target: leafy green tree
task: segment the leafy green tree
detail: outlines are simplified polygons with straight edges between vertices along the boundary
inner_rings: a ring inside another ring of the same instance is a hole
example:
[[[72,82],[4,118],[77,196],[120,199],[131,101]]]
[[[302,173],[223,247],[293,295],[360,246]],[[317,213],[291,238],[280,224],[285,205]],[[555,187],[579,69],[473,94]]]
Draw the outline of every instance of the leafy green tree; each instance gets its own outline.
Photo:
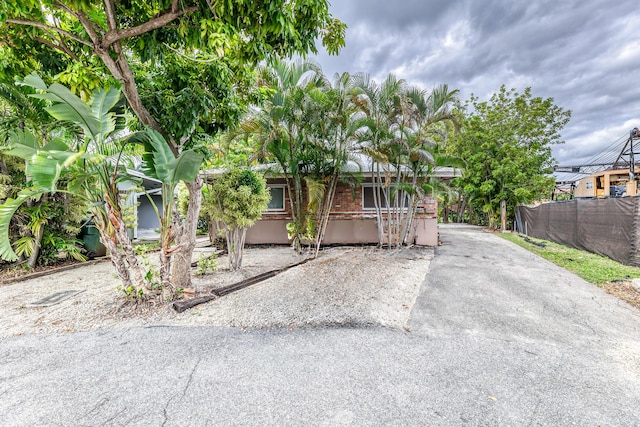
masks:
[[[10,0],[0,4],[0,19],[2,23],[0,60],[11,65],[16,60],[28,59],[6,71],[5,78],[37,68],[56,76],[86,100],[100,82],[112,80],[119,82],[129,106],[142,124],[160,133],[174,157],[198,144],[194,134],[224,127],[238,109],[229,103],[225,88],[250,88],[251,65],[274,57],[315,51],[315,42],[318,37],[330,53],[336,53],[344,43],[345,26],[329,14],[327,0],[277,0],[266,2],[251,1],[163,0],[151,2],[123,2],[90,0],[34,1]],[[190,285],[190,267],[200,206],[202,182],[197,176],[193,181],[185,183],[190,193],[188,213],[180,232],[162,233],[171,240],[162,243],[163,257],[172,257],[171,280],[178,288]],[[197,73],[187,72],[183,81],[162,82],[164,77],[175,74],[179,58],[215,67],[216,71],[208,74],[205,83]],[[150,77],[160,89],[157,96],[143,83]],[[175,70],[164,74],[151,71],[156,67]],[[220,109],[210,103],[221,99],[224,108]],[[206,94],[196,88],[206,83]]]
[[[216,178],[210,186],[207,199],[209,208],[216,219],[223,222],[229,257],[230,269],[234,271],[241,268],[243,251],[247,229],[255,223],[267,208],[270,199],[270,195],[263,177],[254,171],[247,169],[234,168]]]
[[[465,195],[474,199],[489,216],[490,226],[496,228],[502,212],[502,225],[506,223],[505,211],[511,213],[517,204],[532,202],[551,192],[555,181],[551,176],[553,161],[551,150],[552,145],[561,143],[560,132],[570,119],[571,112],[554,104],[553,98],[533,97],[530,87],[519,93],[514,89],[507,90],[504,86],[487,101],[481,101],[473,95],[463,108],[465,114],[460,131],[451,149],[468,164],[463,175],[456,183]]]

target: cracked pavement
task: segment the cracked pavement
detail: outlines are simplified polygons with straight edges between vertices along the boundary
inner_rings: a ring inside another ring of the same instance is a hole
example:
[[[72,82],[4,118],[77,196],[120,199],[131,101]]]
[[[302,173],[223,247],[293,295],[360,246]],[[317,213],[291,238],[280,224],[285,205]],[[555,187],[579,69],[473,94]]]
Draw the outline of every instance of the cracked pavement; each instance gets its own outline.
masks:
[[[162,327],[115,329],[70,334],[17,336],[0,340],[0,424],[8,426],[55,425],[139,425],[143,426],[218,425],[442,425],[637,425],[640,415],[640,311],[534,255],[481,229],[467,226],[441,227],[443,246],[438,247],[405,330],[382,328],[355,328],[257,329]]]

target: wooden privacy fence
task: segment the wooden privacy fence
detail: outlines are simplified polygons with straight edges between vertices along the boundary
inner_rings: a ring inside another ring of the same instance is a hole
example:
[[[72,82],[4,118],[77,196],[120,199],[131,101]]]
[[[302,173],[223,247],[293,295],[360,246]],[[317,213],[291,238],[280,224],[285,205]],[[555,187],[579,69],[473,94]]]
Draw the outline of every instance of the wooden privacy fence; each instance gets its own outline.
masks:
[[[640,266],[640,222],[638,217],[640,197],[624,197],[622,198],[594,199],[577,199],[572,201],[547,203],[534,207],[519,206],[516,210],[515,230],[533,237],[543,239],[606,256],[624,264]]]

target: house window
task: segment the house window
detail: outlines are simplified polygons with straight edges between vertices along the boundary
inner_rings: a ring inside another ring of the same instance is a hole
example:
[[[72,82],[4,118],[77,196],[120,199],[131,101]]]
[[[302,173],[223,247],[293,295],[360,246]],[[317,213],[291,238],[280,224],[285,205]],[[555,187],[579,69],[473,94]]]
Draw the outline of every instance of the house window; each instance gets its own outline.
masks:
[[[285,209],[285,185],[268,185],[269,190],[270,188],[271,199],[268,205],[268,211],[281,211]]]
[[[362,206],[364,210],[375,209],[374,198],[374,188],[372,184],[364,184],[362,188]],[[380,204],[381,208],[386,208],[386,202],[384,194],[389,189],[384,189],[380,192],[381,196]],[[409,195],[403,192],[401,193],[404,194],[404,207],[407,208],[409,204]],[[397,192],[396,197],[400,194]]]
[[[586,189],[592,189],[593,187],[593,183],[592,181],[588,181],[587,183],[586,181]]]

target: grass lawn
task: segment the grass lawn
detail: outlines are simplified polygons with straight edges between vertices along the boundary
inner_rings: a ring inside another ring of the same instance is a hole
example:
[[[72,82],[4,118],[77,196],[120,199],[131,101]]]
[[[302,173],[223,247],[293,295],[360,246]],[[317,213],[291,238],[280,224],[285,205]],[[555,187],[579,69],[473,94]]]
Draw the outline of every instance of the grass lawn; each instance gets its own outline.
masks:
[[[585,251],[567,247],[556,243],[513,233],[496,233],[501,237],[514,243],[577,275],[585,280],[602,288],[606,291],[628,302],[640,309],[640,293],[635,291],[631,286],[630,281],[634,278],[640,278],[640,268],[625,265],[605,257]]]

